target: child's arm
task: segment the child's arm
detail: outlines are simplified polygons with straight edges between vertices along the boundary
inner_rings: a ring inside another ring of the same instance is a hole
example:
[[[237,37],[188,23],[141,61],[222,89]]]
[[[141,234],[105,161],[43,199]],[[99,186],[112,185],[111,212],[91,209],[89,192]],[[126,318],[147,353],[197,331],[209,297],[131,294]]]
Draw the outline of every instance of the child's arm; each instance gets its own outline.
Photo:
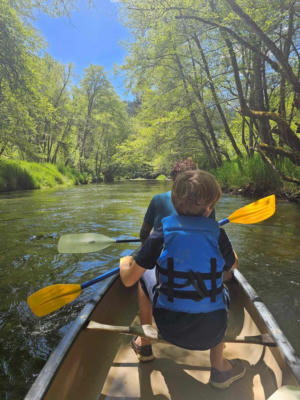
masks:
[[[153,232],[146,240],[143,244],[141,248],[139,248],[133,258],[132,256],[123,257],[120,261],[120,276],[122,281],[124,285],[128,287],[134,285],[141,277],[147,269],[152,269],[156,264],[156,262],[161,252],[163,244],[163,235],[162,228],[158,230]]]
[[[135,261],[132,256],[127,256],[120,259],[120,277],[124,285],[127,287],[133,286],[141,277],[146,270],[138,265]]]
[[[233,252],[235,257],[235,261],[230,270],[232,270],[238,268],[239,260],[238,262],[238,257],[235,251],[233,249]]]
[[[236,269],[238,266],[238,257],[236,253],[233,249],[230,241],[224,229],[220,227],[219,246],[220,250],[223,257],[225,261],[225,265],[224,269],[228,271],[231,270]]]

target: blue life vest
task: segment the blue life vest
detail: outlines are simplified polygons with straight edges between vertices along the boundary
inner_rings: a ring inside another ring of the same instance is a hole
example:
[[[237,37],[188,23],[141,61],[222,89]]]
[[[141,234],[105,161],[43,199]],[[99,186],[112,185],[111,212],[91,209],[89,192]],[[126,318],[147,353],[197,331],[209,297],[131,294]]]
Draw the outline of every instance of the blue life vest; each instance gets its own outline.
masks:
[[[220,252],[218,241],[220,232],[218,223],[212,219],[204,217],[183,216],[173,215],[162,219],[164,238],[164,248],[157,262],[158,278],[158,283],[154,307],[175,311],[191,313],[206,313],[226,308],[223,296],[223,287],[222,282],[223,269],[225,262]]]

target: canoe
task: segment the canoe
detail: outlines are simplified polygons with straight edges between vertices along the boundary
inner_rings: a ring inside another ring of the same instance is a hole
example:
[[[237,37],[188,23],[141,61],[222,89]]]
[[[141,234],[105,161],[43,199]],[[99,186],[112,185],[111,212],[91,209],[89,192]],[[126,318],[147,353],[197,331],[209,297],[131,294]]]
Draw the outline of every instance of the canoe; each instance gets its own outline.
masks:
[[[208,382],[210,372],[209,351],[189,351],[159,340],[153,342],[153,352],[156,358],[152,362],[140,364],[129,344],[131,338],[130,333],[139,327],[137,313],[137,287],[125,288],[117,275],[108,279],[100,292],[88,303],[52,354],[27,394],[24,400],[113,400],[122,399],[133,400],[168,399],[209,400],[213,399],[256,400],[270,399],[290,400],[299,399],[300,369],[300,360],[268,309],[244,277],[239,271],[235,271],[233,279],[227,284],[231,295],[231,307],[224,354],[228,359],[237,358],[243,359],[247,369],[245,376],[225,390],[221,391],[210,386]],[[88,324],[94,320],[94,327]]]

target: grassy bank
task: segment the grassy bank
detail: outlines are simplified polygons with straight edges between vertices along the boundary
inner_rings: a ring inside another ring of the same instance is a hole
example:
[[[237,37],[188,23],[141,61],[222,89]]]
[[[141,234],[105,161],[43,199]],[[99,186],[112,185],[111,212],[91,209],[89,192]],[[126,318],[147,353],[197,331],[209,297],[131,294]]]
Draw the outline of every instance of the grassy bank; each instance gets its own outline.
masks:
[[[79,174],[79,172],[70,168],[63,166],[57,166],[52,164],[44,163],[42,164],[17,160],[0,160],[0,192],[4,192],[18,190],[38,189],[55,187],[61,185],[71,185],[85,183],[87,178],[83,174]]]
[[[260,195],[267,195],[273,193],[277,194],[280,197],[300,200],[300,187],[295,184],[284,181],[282,179],[271,167],[263,162],[259,155],[255,155],[252,159],[242,159],[226,162],[218,169],[211,171],[217,178],[224,191],[238,192],[249,196]],[[284,161],[278,160],[275,166],[283,173],[287,176],[300,179],[300,167],[296,167],[293,163],[286,159]]]

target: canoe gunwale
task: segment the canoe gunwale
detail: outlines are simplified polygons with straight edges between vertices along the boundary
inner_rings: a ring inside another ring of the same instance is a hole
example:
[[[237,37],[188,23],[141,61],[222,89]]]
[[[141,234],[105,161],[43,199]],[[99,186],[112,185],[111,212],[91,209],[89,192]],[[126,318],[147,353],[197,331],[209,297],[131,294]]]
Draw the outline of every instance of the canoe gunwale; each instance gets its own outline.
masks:
[[[238,282],[255,309],[255,313],[261,320],[259,322],[254,314],[252,317],[257,320],[258,324],[260,322],[266,326],[268,330],[268,332],[274,340],[277,346],[272,352],[279,364],[282,364],[282,358],[286,362],[291,371],[300,386],[300,358],[296,354],[294,349],[284,334],[271,313],[267,307],[240,271],[236,270],[234,272],[234,277]],[[276,355],[276,350],[278,350],[281,356]]]
[[[72,324],[70,329],[61,340],[52,353],[28,392],[24,400],[40,400],[44,399],[54,379],[59,371],[62,364],[80,333],[85,329],[93,313],[97,308],[105,296],[120,277],[117,275],[109,278],[105,281],[105,285],[101,287],[101,291],[94,296],[85,306],[79,315]],[[272,348],[272,353],[279,365],[283,367],[287,366],[291,376],[300,383],[300,359],[296,356],[295,351],[281,330],[271,313],[242,274],[237,269],[234,273],[234,279],[240,287],[242,296],[244,296],[249,307],[246,308],[262,333],[269,333],[278,346]]]
[[[101,292],[94,295],[84,307],[80,313],[71,325],[70,329],[63,337],[55,349],[51,353],[46,363],[40,372],[38,376],[32,385],[24,399],[25,400],[38,400],[43,399],[58,371],[60,366],[67,355],[70,348],[85,325],[87,325],[90,317],[97,305],[109,290],[112,285],[119,277],[118,275],[110,277],[106,280],[105,285],[101,288]]]

